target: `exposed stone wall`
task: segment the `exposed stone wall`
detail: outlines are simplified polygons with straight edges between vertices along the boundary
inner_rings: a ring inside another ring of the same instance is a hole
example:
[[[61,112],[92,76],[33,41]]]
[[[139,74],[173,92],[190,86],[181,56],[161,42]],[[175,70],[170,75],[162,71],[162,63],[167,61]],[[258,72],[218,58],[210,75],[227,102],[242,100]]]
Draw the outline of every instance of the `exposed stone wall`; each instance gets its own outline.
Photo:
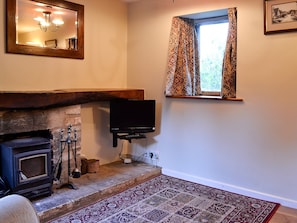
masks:
[[[73,137],[74,128],[77,132],[77,140],[76,144],[77,154],[77,162],[79,170],[80,170],[81,132],[81,105],[75,105],[73,106],[61,107],[57,108],[41,110],[24,110],[4,111],[0,111],[0,136],[3,136],[7,134],[11,134],[29,132],[43,130],[49,130],[53,137],[51,140],[51,144],[53,153],[53,165],[56,166],[60,156],[61,146],[60,140],[61,138],[61,130],[64,130],[63,138],[67,138],[67,131],[69,126],[72,125],[72,130],[71,137]],[[68,145],[67,143],[63,151],[62,166],[62,171],[60,179],[60,185],[68,182]],[[71,172],[75,168],[73,152],[72,151],[74,147],[74,143],[73,142],[70,153],[71,163]]]

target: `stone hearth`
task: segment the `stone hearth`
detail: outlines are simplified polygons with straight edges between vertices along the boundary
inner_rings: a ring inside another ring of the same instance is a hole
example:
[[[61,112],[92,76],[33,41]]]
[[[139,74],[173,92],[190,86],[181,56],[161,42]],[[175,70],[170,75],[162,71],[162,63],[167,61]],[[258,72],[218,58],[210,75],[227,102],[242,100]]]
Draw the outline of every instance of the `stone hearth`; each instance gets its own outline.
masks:
[[[112,195],[113,195],[151,178],[161,174],[161,168],[147,164],[138,162],[134,162],[130,164],[125,164],[122,162],[115,162],[110,164],[102,165],[97,173],[90,173],[83,175],[79,178],[73,179],[74,183],[78,188],[77,190],[67,189],[68,188],[55,189],[53,195],[49,197],[45,197],[33,200],[33,204],[40,218],[41,223],[48,222],[53,219],[76,210]]]

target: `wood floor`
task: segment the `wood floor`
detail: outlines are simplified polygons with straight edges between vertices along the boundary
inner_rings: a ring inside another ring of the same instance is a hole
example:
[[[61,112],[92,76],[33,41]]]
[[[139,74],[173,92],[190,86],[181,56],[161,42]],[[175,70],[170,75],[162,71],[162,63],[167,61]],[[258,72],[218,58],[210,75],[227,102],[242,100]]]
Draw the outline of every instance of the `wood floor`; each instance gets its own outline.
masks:
[[[277,211],[270,221],[268,222],[271,223],[297,223],[297,209],[294,209],[281,206]]]

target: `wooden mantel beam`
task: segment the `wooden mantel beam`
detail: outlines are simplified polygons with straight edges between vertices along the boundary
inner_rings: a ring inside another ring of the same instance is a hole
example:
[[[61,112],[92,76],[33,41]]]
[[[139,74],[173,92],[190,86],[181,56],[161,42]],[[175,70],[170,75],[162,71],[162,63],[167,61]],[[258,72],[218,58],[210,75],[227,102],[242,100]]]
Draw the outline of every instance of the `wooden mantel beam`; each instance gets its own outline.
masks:
[[[137,99],[144,100],[144,90],[140,89],[67,89],[63,90],[43,91],[0,91],[0,110],[28,109],[39,109],[57,107],[73,105],[78,104],[83,104],[91,102],[102,101],[107,101],[118,98],[129,99]]]

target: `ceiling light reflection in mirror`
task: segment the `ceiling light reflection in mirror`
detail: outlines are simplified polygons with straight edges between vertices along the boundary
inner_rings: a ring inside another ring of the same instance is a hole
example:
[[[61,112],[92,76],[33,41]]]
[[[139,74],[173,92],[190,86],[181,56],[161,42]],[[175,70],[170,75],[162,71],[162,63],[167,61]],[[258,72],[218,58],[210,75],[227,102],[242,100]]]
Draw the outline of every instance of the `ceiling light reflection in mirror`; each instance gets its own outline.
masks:
[[[44,47],[63,49],[77,50],[77,12],[72,10],[45,4],[38,2],[30,0],[17,0],[16,11],[17,12],[16,19],[16,44]]]

